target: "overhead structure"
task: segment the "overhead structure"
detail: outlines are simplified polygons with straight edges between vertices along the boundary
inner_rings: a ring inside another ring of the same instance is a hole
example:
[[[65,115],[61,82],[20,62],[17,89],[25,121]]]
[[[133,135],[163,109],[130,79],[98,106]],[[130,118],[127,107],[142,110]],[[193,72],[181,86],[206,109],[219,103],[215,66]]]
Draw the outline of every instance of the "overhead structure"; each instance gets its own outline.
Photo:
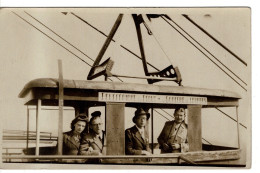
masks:
[[[178,85],[181,85],[182,80],[180,71],[179,71],[178,67],[173,67],[173,65],[171,65],[167,67],[160,71],[153,72],[149,72],[148,70],[144,47],[143,43],[141,27],[140,25],[143,24],[147,30],[148,34],[151,35],[153,34],[151,30],[146,23],[143,18],[142,14],[136,15],[138,14],[132,14],[133,19],[135,24],[137,34],[139,45],[144,72],[146,77],[132,76],[125,76],[111,73],[112,67],[114,63],[110,58],[100,65],[99,64],[105,52],[113,38],[121,22],[123,16],[124,15],[120,14],[117,19],[109,34],[96,59],[91,69],[87,78],[89,80],[91,80],[102,75],[104,75],[106,79],[113,76],[116,77],[125,77],[134,78],[147,79],[147,80],[149,84],[153,84],[153,83],[165,80],[171,81],[175,81]]]

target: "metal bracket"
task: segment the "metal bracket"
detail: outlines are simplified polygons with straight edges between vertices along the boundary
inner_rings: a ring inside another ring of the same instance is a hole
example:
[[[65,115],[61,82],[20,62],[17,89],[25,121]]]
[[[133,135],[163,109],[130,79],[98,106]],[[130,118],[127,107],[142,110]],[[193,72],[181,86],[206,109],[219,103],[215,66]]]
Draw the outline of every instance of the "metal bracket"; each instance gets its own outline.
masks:
[[[152,72],[152,73],[148,71],[147,63],[144,49],[142,36],[141,29],[140,25],[143,23],[147,30],[149,35],[153,34],[152,33],[152,32],[148,26],[145,22],[142,16],[142,15],[133,14],[132,16],[135,23],[137,34],[139,45],[140,50],[143,64],[144,71],[146,76],[158,77],[169,78],[176,78],[175,82],[181,86],[181,82],[182,80],[180,72],[178,68],[179,67],[174,67],[171,65],[164,69],[158,72]],[[150,84],[164,80],[165,79],[147,79],[148,83]],[[151,20],[151,18],[156,18],[160,16],[161,15],[153,14],[147,14],[148,19]]]
[[[111,77],[112,76],[111,71],[114,64],[114,61],[113,61],[109,58],[101,64],[97,66],[91,68],[90,72],[87,78],[89,80],[91,80],[98,77],[102,75],[105,75],[106,79],[107,77]]]
[[[179,67],[174,67],[171,65],[166,68],[158,72],[149,72],[148,75],[154,77],[172,78],[176,78],[175,82],[179,84],[179,86],[181,86],[182,78],[181,79],[181,74],[178,68]],[[150,84],[161,81],[163,80],[157,79],[147,79],[149,84]]]

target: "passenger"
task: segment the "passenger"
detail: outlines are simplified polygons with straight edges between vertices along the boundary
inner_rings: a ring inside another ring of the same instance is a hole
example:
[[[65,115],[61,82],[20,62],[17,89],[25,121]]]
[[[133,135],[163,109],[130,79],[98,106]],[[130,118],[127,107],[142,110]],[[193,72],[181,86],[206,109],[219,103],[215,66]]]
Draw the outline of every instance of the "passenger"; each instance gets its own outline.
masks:
[[[91,114],[92,118],[90,120],[89,125],[90,129],[89,133],[86,133],[82,135],[82,139],[80,147],[80,151],[79,154],[82,155],[100,155],[105,154],[104,145],[105,138],[104,134],[102,130],[102,122],[100,116],[101,116],[101,112],[100,111],[96,111]]]
[[[164,126],[163,129],[158,138],[158,142],[160,146],[161,152],[162,153],[170,153],[187,152],[189,149],[189,147],[187,139],[187,123],[186,125],[184,121],[185,119],[185,108],[184,106],[180,106],[175,109],[174,116],[175,120],[173,121],[167,121]]]
[[[63,133],[63,154],[66,155],[77,155],[79,152],[80,142],[81,138],[81,134],[85,128],[87,123],[87,117],[84,115],[80,115],[76,117],[75,118],[71,123],[71,131]]]
[[[145,131],[145,127],[146,123],[150,116],[150,114],[145,111],[144,110],[143,108],[139,108],[135,111],[135,115],[132,120],[135,124],[134,126],[130,128],[125,131],[125,151],[126,155],[150,155],[151,153],[151,149],[150,151],[149,144],[148,135]]]

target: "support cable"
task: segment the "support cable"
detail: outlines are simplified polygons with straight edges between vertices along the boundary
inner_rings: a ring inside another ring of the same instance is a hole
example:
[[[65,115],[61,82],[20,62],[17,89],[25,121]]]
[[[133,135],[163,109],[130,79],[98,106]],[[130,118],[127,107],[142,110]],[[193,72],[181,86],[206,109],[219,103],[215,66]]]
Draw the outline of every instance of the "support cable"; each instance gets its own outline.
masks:
[[[171,21],[186,34],[195,42],[200,46],[208,53],[216,60],[222,65],[231,73],[235,76],[242,82],[246,85],[248,84],[245,82],[237,75],[223,63],[215,56],[208,50],[202,45],[193,37],[188,33],[179,25],[175,22],[168,16]],[[163,16],[162,17],[165,21],[165,18]]]
[[[12,11],[14,14],[27,23],[40,32],[46,36],[53,41],[66,50],[75,56],[83,62],[90,66],[91,68],[91,65],[87,62],[78,56],[67,48],[61,44],[59,42],[55,40],[51,37],[39,29],[34,25],[29,22],[25,19],[21,17],[21,16],[16,13]]]
[[[60,43],[44,32],[38,28],[34,25],[32,24],[28,21],[16,13],[12,11],[12,13],[13,13],[18,17],[34,28],[47,37],[60,46],[66,50],[70,53],[75,56],[80,60],[89,66],[92,67],[92,65],[91,65],[83,59],[71,51]],[[111,80],[112,82],[112,79],[108,79]]]
[[[173,118],[175,117],[173,116],[169,113],[166,111],[162,109],[161,109],[164,113],[165,111],[165,113]]]
[[[233,118],[229,115],[223,111],[221,110],[217,107],[214,107],[220,112],[234,121],[237,122],[237,120]],[[246,129],[247,129],[247,127],[241,123],[239,123],[240,125]]]
[[[94,62],[94,60],[82,51],[72,44],[58,34],[47,26],[37,19],[27,12],[25,10],[24,12],[39,23],[49,30],[64,41],[74,48],[87,57],[92,61]]]
[[[204,55],[222,71],[228,76],[242,88],[246,91],[248,90],[238,82],[229,74],[215,62],[206,54],[201,50],[193,43],[183,34],[173,26],[173,25],[163,18],[168,24],[180,34],[191,44],[199,51]]]
[[[204,33],[207,35],[222,47],[231,54],[242,63],[246,66],[247,66],[247,63],[239,57],[233,52],[224,45],[210,34],[204,29],[196,23],[190,18],[189,19],[188,15],[183,14],[184,17],[193,24],[197,27]]]

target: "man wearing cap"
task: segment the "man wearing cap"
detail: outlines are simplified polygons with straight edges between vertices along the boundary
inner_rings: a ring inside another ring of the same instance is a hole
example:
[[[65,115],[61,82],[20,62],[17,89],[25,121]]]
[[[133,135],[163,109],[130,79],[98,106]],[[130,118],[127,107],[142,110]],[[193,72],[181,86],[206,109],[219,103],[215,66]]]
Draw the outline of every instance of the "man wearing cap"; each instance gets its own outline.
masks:
[[[187,139],[187,123],[186,125],[184,121],[185,119],[185,107],[181,106],[180,106],[176,108],[174,114],[175,120],[173,121],[167,121],[164,126],[163,129],[158,138],[158,142],[160,146],[161,152],[162,153],[170,153],[187,152],[189,149],[189,147]]]
[[[102,125],[103,125],[100,115],[101,117],[101,113],[100,111],[96,111],[91,114],[92,118],[90,119],[89,126],[90,127],[89,132],[82,135],[82,140],[81,142],[79,154],[82,155],[100,155],[105,154],[104,151],[104,134],[102,130]]]
[[[145,127],[146,123],[150,116],[150,114],[146,112],[143,108],[139,108],[135,111],[135,115],[132,120],[135,124],[134,126],[130,128],[125,131],[125,151],[126,155],[149,155],[151,154],[149,146],[148,134],[145,131]]]

